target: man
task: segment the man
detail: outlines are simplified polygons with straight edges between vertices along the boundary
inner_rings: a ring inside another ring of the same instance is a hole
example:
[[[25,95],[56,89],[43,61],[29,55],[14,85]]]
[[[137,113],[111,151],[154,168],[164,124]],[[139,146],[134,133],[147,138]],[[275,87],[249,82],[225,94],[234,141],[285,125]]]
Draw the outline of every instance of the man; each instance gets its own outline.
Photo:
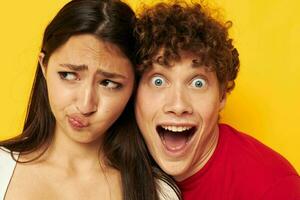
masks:
[[[236,199],[243,200],[266,199],[270,200],[283,199],[300,199],[300,177],[292,166],[280,155],[253,138],[236,130],[228,125],[218,123],[219,113],[224,107],[226,100],[226,96],[234,87],[239,65],[238,53],[228,35],[228,29],[232,26],[230,22],[223,23],[209,15],[201,5],[169,4],[162,3],[147,9],[141,14],[136,30],[141,44],[139,59],[139,64],[141,75],[136,100],[136,106],[135,110],[138,124],[151,154],[159,166],[176,180],[185,200],[199,199],[204,200]]]

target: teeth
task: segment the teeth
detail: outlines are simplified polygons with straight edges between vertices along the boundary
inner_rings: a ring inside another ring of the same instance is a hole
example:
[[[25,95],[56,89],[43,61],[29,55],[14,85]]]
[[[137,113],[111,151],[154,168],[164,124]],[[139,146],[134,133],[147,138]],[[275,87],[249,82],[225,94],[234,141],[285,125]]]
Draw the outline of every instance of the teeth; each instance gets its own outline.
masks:
[[[169,131],[176,132],[182,132],[188,130],[189,130],[193,127],[191,126],[168,126],[162,125],[162,128]]]

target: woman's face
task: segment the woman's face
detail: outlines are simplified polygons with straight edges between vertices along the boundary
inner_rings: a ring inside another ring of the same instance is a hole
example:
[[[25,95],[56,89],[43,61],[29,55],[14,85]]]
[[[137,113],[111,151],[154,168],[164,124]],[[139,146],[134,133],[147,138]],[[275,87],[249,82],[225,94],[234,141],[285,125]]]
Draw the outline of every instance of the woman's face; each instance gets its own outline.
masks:
[[[56,125],[55,134],[62,134],[74,141],[81,143],[86,143],[99,142],[102,138],[107,130],[116,120],[120,115],[125,107],[132,93],[134,82],[134,73],[131,62],[121,51],[116,45],[96,39],[93,35],[86,34],[82,35],[72,36],[67,42],[53,53],[50,57],[47,65],[42,67],[47,84],[50,106],[53,113],[56,119]],[[42,62],[43,56],[41,53],[40,62]]]

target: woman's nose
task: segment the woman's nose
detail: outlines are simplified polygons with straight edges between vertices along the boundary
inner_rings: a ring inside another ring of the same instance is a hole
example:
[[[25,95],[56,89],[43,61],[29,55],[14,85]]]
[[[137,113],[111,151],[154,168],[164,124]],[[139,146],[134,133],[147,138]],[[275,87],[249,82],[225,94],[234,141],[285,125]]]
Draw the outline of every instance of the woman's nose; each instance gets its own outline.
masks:
[[[78,93],[79,97],[78,96],[77,108],[80,112],[80,113],[84,115],[88,115],[88,116],[96,112],[98,108],[98,97],[95,90],[94,90],[92,86],[86,86]]]

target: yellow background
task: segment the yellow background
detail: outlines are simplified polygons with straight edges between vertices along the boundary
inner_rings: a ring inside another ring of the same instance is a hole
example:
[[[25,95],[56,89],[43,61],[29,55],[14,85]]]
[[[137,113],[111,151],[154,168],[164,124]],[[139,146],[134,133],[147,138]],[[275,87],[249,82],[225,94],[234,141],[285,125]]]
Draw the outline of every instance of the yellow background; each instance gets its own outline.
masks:
[[[251,0],[215,0],[213,6],[219,8],[224,17],[233,21],[233,27],[230,32],[240,53],[241,67],[236,88],[228,98],[227,105],[222,115],[222,121],[231,124],[237,128],[252,135],[282,154],[294,165],[298,172],[300,171],[300,158],[299,154],[300,140],[300,108],[299,104],[300,100],[300,49],[300,0],[275,0],[271,1]],[[22,127],[26,110],[26,106],[37,61],[37,57],[41,42],[43,31],[47,24],[67,0],[30,0],[20,1],[2,1],[0,9],[0,23],[1,27],[0,38],[0,56],[1,72],[0,85],[1,89],[0,108],[1,112],[0,119],[0,139],[8,138],[19,133]],[[142,1],[127,0],[135,9]],[[142,2],[156,2],[147,0]]]

